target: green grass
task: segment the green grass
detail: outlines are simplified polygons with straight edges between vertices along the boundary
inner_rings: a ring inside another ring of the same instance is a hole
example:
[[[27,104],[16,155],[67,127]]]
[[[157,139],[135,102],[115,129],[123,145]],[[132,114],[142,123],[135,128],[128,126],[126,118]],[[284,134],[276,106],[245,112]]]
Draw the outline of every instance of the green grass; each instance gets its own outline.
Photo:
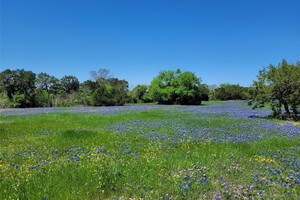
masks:
[[[205,106],[216,105],[222,104],[225,102],[223,101],[219,101],[215,100],[217,101],[202,101],[201,105]]]
[[[155,109],[147,111],[139,111],[110,115],[59,113],[11,116],[1,116],[0,121],[6,121],[0,124],[0,199],[114,199],[127,199],[131,198],[156,199],[171,197],[173,199],[213,199],[217,193],[224,199],[233,199],[235,193],[238,199],[260,198],[257,191],[262,191],[264,199],[280,198],[285,194],[285,198],[300,199],[299,185],[293,184],[291,188],[287,187],[280,187],[272,180],[268,186],[252,181],[255,174],[263,173],[261,178],[269,179],[267,167],[281,168],[290,164],[281,162],[282,156],[295,156],[299,158],[300,153],[299,144],[299,136],[291,138],[274,136],[250,143],[198,141],[182,136],[175,145],[164,141],[163,137],[145,137],[146,134],[155,133],[174,136],[180,128],[189,129],[196,127],[210,128],[214,130],[234,124],[247,124],[248,120],[227,118],[221,115],[195,115],[188,113],[178,112],[173,109]],[[286,151],[277,159],[269,157],[273,151]],[[114,125],[128,129],[121,133],[114,129],[106,129]],[[221,176],[228,184],[229,189],[222,185]],[[247,185],[255,185],[255,189],[245,190]],[[143,119],[145,125],[134,125]],[[206,178],[208,182],[200,183],[200,178]],[[281,174],[286,177],[290,173],[286,171]],[[259,156],[260,151],[269,152]],[[231,130],[239,130],[238,126]],[[180,187],[185,181],[186,185]],[[286,192],[291,192],[290,197]],[[194,176],[197,181],[193,181]]]

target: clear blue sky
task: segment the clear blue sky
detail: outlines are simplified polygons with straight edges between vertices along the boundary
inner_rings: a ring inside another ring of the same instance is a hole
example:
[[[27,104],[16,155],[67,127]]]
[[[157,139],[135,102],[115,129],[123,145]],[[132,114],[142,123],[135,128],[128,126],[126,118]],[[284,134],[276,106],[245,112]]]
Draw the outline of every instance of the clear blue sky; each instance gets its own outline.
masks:
[[[114,77],[127,80],[131,86],[139,84],[149,84],[154,76],[161,70],[174,69],[180,68],[184,71],[191,71],[201,78],[203,83],[211,84],[230,83],[249,86],[256,77],[259,69],[270,64],[277,64],[284,58],[291,62],[295,62],[300,59],[300,0],[208,0],[204,1],[176,0],[93,0],[1,0],[1,71],[7,68],[13,69],[22,68],[38,73],[45,72],[60,78],[65,75],[74,75],[82,82],[90,78],[89,71],[104,68],[110,69]]]

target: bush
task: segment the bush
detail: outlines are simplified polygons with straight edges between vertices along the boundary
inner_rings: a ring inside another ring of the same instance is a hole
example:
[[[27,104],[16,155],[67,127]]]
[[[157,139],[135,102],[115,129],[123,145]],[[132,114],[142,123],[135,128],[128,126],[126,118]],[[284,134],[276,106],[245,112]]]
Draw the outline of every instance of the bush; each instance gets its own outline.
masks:
[[[48,92],[45,90],[37,90],[35,96],[35,103],[36,105],[34,106],[41,107],[48,107],[49,105],[48,96]]]
[[[111,98],[110,97],[109,91],[108,87],[110,86],[102,84],[96,89],[92,96],[92,104],[95,106],[113,106],[114,104]]]
[[[5,93],[0,93],[0,108],[5,108],[9,107],[11,103],[9,98],[7,94]]]
[[[145,85],[137,85],[131,92],[131,98],[134,103],[142,103],[148,100],[145,99],[145,95],[148,91],[148,87]]]
[[[92,105],[97,106],[120,106],[125,104],[128,98],[127,96],[127,92],[119,85],[112,86],[108,84],[101,84],[95,91],[92,96]]]
[[[247,98],[246,94],[248,89],[238,85],[239,84],[234,85],[228,84],[220,84],[220,85],[215,91],[216,98],[219,100],[243,100]]]
[[[20,108],[25,107],[26,103],[25,95],[23,94],[16,93],[13,97],[13,100],[11,106],[15,108]]]

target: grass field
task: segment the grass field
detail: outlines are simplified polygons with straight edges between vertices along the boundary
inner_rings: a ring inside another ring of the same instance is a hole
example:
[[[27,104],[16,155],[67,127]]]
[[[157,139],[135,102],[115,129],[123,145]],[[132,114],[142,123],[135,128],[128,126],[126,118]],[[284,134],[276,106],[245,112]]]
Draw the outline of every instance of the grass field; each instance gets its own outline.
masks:
[[[300,180],[299,176],[300,158],[300,127],[296,123],[281,121],[271,121],[265,118],[271,111],[267,109],[252,110],[242,102],[218,102],[197,106],[132,105],[121,107],[108,107],[46,108],[7,110],[1,110],[0,118],[0,199],[156,199],[300,199]]]

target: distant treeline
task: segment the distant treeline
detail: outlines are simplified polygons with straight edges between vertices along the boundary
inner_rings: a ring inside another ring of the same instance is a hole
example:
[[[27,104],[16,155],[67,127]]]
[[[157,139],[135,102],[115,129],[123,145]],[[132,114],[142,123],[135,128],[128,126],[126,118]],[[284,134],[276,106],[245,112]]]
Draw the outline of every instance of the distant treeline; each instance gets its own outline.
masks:
[[[129,92],[127,81],[111,77],[109,70],[105,69],[90,72],[92,78],[81,83],[78,80],[75,76],[67,75],[59,79],[46,73],[40,73],[37,75],[31,71],[26,71],[22,69],[13,70],[7,69],[0,73],[0,106],[3,108],[11,107],[15,108],[36,107],[60,107],[80,105],[91,106],[119,106],[128,103],[138,103],[157,102],[163,104],[200,105],[201,101],[216,100],[227,100],[248,99],[249,95],[248,88],[237,85],[225,84],[221,84],[218,88],[216,85],[210,86],[201,83],[201,79],[196,77],[194,73],[177,71],[161,71],[158,76],[154,78],[150,85],[138,85]]]
[[[286,113],[289,117],[291,108],[293,113],[297,115],[300,101],[300,63],[295,64],[289,64],[284,60],[277,67],[270,65],[266,70],[265,68],[259,72],[258,78],[251,87],[243,87],[237,84],[230,84],[226,83],[218,85],[213,85],[209,86],[201,83],[201,79],[191,72],[181,72],[181,70],[171,71],[160,71],[158,75],[154,77],[150,85],[138,85],[129,92],[127,81],[112,77],[108,69],[102,69],[90,72],[92,78],[81,83],[78,80],[75,76],[68,75],[59,79],[46,73],[41,73],[37,75],[31,71],[26,71],[22,69],[13,70],[7,69],[0,73],[0,107],[5,108],[10,107],[17,108],[32,107],[73,106],[77,105],[94,106],[119,106],[128,103],[138,103],[157,102],[161,104],[200,105],[202,101],[217,100],[248,100],[257,107],[262,107],[266,102],[270,103],[274,112],[281,116],[281,108],[284,107]]]

